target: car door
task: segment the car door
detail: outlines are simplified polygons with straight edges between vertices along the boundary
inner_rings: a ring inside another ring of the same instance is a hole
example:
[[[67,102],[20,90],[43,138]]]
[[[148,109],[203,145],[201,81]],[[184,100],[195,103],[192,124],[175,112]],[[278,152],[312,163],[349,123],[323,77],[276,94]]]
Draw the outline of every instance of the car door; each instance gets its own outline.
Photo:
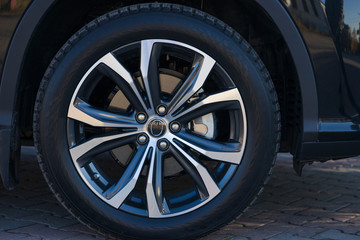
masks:
[[[358,0],[327,0],[323,2],[326,8],[326,13],[334,40],[343,66],[344,78],[339,90],[342,95],[342,107],[341,111],[345,117],[351,119],[352,123],[360,124],[360,42],[359,34],[360,28],[360,5]]]

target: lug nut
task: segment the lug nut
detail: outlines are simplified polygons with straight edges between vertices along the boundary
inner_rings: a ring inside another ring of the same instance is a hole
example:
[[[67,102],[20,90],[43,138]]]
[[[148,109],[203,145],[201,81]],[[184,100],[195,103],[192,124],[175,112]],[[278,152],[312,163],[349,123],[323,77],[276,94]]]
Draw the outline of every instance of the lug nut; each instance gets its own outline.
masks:
[[[180,123],[176,122],[174,122],[170,124],[170,129],[172,132],[176,132],[175,133],[180,131],[181,129],[181,127]]]
[[[147,143],[148,141],[148,136],[145,134],[140,134],[139,136],[138,134],[137,140],[139,144],[143,145]]]
[[[157,113],[162,116],[165,115],[167,110],[165,105],[159,105],[157,108]]]
[[[136,121],[139,123],[145,123],[147,120],[147,115],[145,113],[139,112],[141,113],[137,113],[136,117]]]
[[[168,141],[169,140],[163,139],[161,140],[159,140],[158,143],[158,148],[163,151],[167,150],[168,149],[170,145]]]

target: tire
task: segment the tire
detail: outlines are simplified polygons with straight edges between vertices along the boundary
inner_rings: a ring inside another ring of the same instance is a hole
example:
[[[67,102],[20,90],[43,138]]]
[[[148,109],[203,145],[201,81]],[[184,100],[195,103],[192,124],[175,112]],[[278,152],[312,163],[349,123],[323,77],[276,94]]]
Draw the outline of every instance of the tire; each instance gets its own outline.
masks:
[[[280,131],[279,107],[275,90],[266,68],[250,45],[235,31],[214,17],[194,9],[172,4],[142,4],[119,9],[102,16],[83,27],[60,49],[47,70],[38,91],[34,116],[34,135],[40,166],[50,187],[60,202],[77,218],[89,227],[109,236],[136,239],[181,239],[201,236],[217,229],[234,219],[256,199],[269,177],[279,147]]]

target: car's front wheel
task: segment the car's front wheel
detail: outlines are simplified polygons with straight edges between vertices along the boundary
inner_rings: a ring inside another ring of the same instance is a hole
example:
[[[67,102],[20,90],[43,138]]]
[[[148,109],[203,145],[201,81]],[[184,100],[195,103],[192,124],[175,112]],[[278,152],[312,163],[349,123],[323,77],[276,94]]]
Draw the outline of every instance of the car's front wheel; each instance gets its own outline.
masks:
[[[38,94],[34,119],[35,141],[42,170],[55,194],[69,211],[87,225],[104,233],[127,238],[150,239],[180,239],[202,235],[232,220],[251,202],[261,189],[273,164],[277,149],[280,129],[278,104],[274,88],[265,67],[254,51],[239,34],[218,20],[197,10],[173,4],[144,4],[124,8],[108,13],[85,26],[74,35],[58,53],[50,65],[42,81]]]

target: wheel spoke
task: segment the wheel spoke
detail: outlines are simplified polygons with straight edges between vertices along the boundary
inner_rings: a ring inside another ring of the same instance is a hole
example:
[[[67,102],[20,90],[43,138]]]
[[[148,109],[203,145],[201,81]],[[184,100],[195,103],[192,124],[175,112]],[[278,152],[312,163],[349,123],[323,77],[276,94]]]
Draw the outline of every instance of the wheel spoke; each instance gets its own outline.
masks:
[[[193,64],[192,71],[181,87],[173,98],[169,105],[169,113],[173,113],[178,109],[186,102],[202,87],[216,62],[211,57],[206,55],[202,56],[196,54]]]
[[[145,162],[149,154],[153,149],[148,146],[140,146],[137,150],[119,181],[104,192],[103,195],[106,199],[107,203],[116,208],[119,208],[125,200],[133,190],[138,180],[142,170]]]
[[[162,152],[158,149],[154,151],[153,150],[150,165],[147,182],[146,191],[148,210],[149,217],[155,218],[157,217],[161,217],[162,215],[170,212],[165,197],[164,199],[162,185],[163,173]]]
[[[240,105],[236,103],[241,103],[241,98],[238,90],[234,88],[235,89],[228,90],[208,96],[199,102],[190,107],[189,108],[178,113],[174,116],[169,116],[169,121],[176,119],[180,121],[185,121],[183,122],[189,121],[206,114],[217,110],[221,110],[240,109]]]
[[[113,53],[109,53],[100,59],[97,63],[96,69],[98,70],[111,79],[116,83],[133,106],[139,111],[145,111],[147,108],[141,95],[132,76],[123,66],[112,54]]]
[[[104,142],[98,145],[86,152],[77,159],[77,163],[78,163],[80,168],[84,166],[88,163],[92,161],[93,157],[97,155],[114,149],[125,145],[128,144],[136,142],[137,137],[136,135],[138,134],[132,134],[132,135],[107,141]]]
[[[184,132],[180,132],[180,133],[176,135],[172,135],[173,141],[177,141],[187,146],[208,157],[215,160],[226,162],[234,164],[239,164],[241,160],[242,154],[243,154],[241,150],[242,143],[238,142],[221,143],[213,141],[203,138]]]
[[[129,117],[116,114],[106,111],[97,109],[85,102],[79,98],[77,98],[74,103],[74,105],[71,104],[68,113],[68,117],[75,120],[82,122],[95,127],[100,127],[121,128],[133,128],[137,129],[138,125],[135,119]]]
[[[140,65],[141,69],[142,77],[148,98],[151,109],[155,109],[160,103],[160,93],[161,93],[159,76],[158,67],[158,62],[160,55],[162,47],[162,43],[157,43],[153,40],[142,40],[141,43],[141,61]]]
[[[82,167],[87,162],[85,161],[78,162],[79,160],[88,158],[88,157],[96,155],[98,153],[104,152],[126,144],[136,139],[137,132],[129,132],[107,136],[99,137],[94,138],[79,145],[74,146],[70,149],[70,153],[74,163],[78,163]],[[111,141],[116,140],[116,143]]]
[[[171,152],[175,158],[184,169],[191,177],[194,181],[197,187],[201,200],[210,199],[217,195],[220,191],[218,186],[213,179],[205,167],[203,166],[179,146],[177,144],[173,144],[170,148]]]

